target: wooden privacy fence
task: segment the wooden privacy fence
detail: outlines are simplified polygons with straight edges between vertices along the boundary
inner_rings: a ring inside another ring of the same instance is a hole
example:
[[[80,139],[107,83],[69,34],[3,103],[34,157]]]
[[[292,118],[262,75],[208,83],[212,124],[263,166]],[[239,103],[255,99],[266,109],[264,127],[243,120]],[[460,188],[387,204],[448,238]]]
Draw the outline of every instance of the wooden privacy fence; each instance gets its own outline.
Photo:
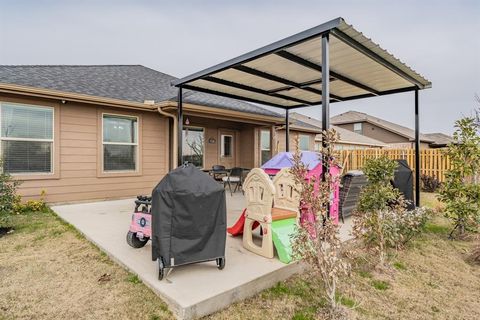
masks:
[[[343,171],[344,173],[351,170],[361,170],[365,164],[366,159],[378,158],[383,155],[385,155],[392,160],[401,159],[407,160],[409,167],[415,172],[415,149],[359,149],[357,150],[340,150],[340,163],[343,167]],[[445,182],[445,172],[452,167],[448,158],[444,153],[444,149],[420,149],[420,173],[437,178],[441,182]]]

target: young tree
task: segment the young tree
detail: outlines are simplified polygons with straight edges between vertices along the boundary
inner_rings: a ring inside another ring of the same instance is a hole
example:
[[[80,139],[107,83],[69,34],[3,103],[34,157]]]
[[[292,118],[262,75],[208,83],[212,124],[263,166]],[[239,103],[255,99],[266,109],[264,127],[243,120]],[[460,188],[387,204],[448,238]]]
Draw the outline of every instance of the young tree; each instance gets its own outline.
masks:
[[[380,267],[386,264],[386,253],[388,248],[401,249],[415,234],[419,232],[426,221],[427,217],[425,210],[418,208],[411,211],[407,211],[407,203],[400,191],[392,186],[391,181],[394,177],[394,173],[397,166],[396,162],[384,156],[374,159],[368,159],[363,170],[368,179],[368,184],[362,191],[358,203],[353,222],[353,234],[356,239],[362,240],[364,245],[368,248],[373,249],[378,253],[379,263]]]
[[[325,181],[313,178],[306,180],[307,168],[301,161],[301,154],[297,148],[294,158],[294,165],[291,171],[299,188],[300,200],[300,225],[292,239],[293,245],[293,253],[296,258],[304,261],[309,265],[313,273],[321,279],[324,285],[326,297],[330,305],[333,316],[338,311],[336,297],[337,284],[340,276],[348,274],[351,266],[341,257],[341,243],[339,235],[339,226],[332,221],[327,213],[331,194],[331,186],[337,178],[332,176],[328,169]],[[327,167],[335,165],[335,159],[333,155],[333,146],[338,137],[334,130],[330,130],[322,134],[327,143],[327,147],[322,150],[322,161],[326,161]]]
[[[480,125],[474,117],[466,117],[456,121],[455,126],[456,129],[453,135],[453,142],[447,148],[445,154],[449,157],[452,167],[446,174],[446,180],[438,198],[446,204],[445,212],[445,216],[453,221],[454,227],[449,236],[453,239],[455,231],[462,236],[467,229],[477,228],[480,221],[480,135],[479,131]]]

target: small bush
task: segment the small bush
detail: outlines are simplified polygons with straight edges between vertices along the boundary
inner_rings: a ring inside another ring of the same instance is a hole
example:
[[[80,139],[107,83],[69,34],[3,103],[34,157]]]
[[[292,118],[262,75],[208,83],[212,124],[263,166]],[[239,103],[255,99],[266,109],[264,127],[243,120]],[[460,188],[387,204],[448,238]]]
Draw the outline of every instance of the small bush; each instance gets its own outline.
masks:
[[[20,201],[20,197],[16,194],[18,186],[20,183],[19,181],[13,180],[9,174],[4,172],[2,163],[0,160],[0,227],[6,227],[10,226],[10,216],[18,211]]]
[[[421,183],[422,191],[429,192],[433,193],[438,191],[442,184],[436,177],[423,174],[421,176]]]
[[[449,145],[445,153],[449,156],[452,166],[452,168],[446,172],[446,180],[441,190],[439,199],[446,204],[445,211],[445,216],[454,222],[454,227],[449,236],[453,239],[455,230],[462,237],[467,230],[476,230],[480,223],[480,124],[476,123],[475,118],[471,117],[466,117],[455,122],[456,130],[453,135],[453,143]]]
[[[367,160],[364,171],[367,176],[369,183],[362,191],[357,209],[354,215],[353,233],[356,238],[363,241],[365,246],[378,252],[380,265],[384,265],[387,248],[401,249],[413,236],[421,231],[424,227],[428,218],[427,211],[421,208],[410,211],[406,209],[407,205],[406,201],[399,191],[392,186],[390,182],[393,177],[396,166],[395,162],[384,156],[376,159]]]

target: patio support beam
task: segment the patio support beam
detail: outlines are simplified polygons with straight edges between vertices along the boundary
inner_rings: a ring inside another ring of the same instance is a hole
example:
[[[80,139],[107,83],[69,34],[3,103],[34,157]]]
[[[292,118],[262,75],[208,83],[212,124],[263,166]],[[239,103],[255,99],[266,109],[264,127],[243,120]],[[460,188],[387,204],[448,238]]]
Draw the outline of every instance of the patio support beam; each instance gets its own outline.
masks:
[[[311,92],[322,96],[322,91],[317,89],[306,86],[303,84],[292,81],[266,72],[262,71],[243,65],[233,67],[233,69],[240,71],[263,78],[269,80],[284,84],[285,85],[296,88]],[[331,95],[331,98],[339,101],[343,101],[341,97],[335,95]],[[271,91],[274,92],[276,91]]]
[[[181,166],[183,161],[183,98],[182,94],[183,88],[179,86],[178,93],[178,105],[177,109],[178,129],[178,141],[177,146],[178,144],[177,155],[177,162],[178,166]]]
[[[186,84],[188,85],[182,85],[182,88],[206,93],[214,95],[222,96],[239,100],[242,100],[254,103],[262,104],[278,108],[286,109],[287,107],[277,104],[260,100],[244,97],[243,97],[236,95],[208,89],[194,86],[190,85]],[[293,107],[304,107],[308,105],[303,104],[299,104],[301,105],[290,106]]]
[[[419,119],[419,103],[418,86],[415,90],[415,147],[415,204],[418,208],[420,205],[420,139],[419,134],[420,136]]]
[[[302,58],[298,56],[287,51],[282,50],[275,53],[279,56],[290,61],[311,69],[317,71],[322,72],[322,67],[312,62]],[[371,93],[373,95],[378,95],[379,93],[378,91],[366,85],[340,74],[330,70],[330,74],[333,78],[344,82],[361,89]]]
[[[290,110],[286,109],[285,118],[285,151],[288,152],[289,152],[289,132],[289,111]]]
[[[268,96],[272,96],[278,98],[283,99],[302,104],[309,105],[311,104],[311,102],[293,97],[274,92],[271,92],[250,86],[218,78],[211,76],[207,76],[201,80],[203,80],[223,85],[232,87],[257,93]]]

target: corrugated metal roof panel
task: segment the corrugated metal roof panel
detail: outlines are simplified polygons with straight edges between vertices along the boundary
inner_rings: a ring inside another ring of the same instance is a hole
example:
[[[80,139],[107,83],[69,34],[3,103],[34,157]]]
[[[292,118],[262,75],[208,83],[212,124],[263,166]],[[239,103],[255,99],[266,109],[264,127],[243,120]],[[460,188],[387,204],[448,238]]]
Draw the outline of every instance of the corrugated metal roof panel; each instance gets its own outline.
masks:
[[[292,36],[223,63],[174,82],[178,86],[198,83],[199,79],[211,76],[225,80],[223,84],[201,83],[200,87],[209,89],[213,93],[228,95],[234,94],[238,98],[253,99],[286,108],[319,103],[321,99],[322,34],[329,32],[330,76],[334,78],[330,85],[331,97],[338,100],[362,98],[367,96],[387,94],[430,87],[431,83],[392,55],[346,23],[339,18]]]

